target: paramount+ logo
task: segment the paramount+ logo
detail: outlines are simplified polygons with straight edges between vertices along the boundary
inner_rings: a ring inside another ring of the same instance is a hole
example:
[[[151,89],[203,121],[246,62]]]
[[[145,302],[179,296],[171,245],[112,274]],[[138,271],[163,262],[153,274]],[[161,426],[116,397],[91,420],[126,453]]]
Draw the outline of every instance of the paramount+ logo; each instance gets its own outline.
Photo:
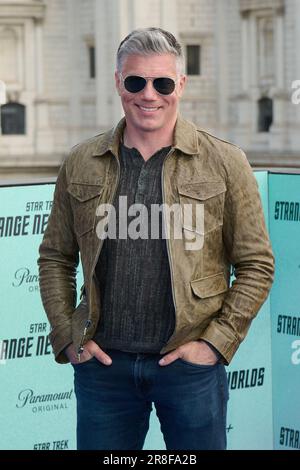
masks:
[[[39,278],[37,274],[35,274],[31,273],[29,268],[27,267],[22,267],[18,269],[17,269],[14,274],[14,278],[12,283],[13,287],[18,288],[22,286],[25,286],[28,290],[30,292],[34,292],[39,290],[38,281],[39,283]]]
[[[16,409],[23,409],[27,407],[30,407],[33,413],[39,413],[57,411],[62,411],[63,409],[67,409],[69,404],[73,398],[73,389],[67,391],[42,394],[35,393],[33,389],[28,388],[20,391],[17,398]]]

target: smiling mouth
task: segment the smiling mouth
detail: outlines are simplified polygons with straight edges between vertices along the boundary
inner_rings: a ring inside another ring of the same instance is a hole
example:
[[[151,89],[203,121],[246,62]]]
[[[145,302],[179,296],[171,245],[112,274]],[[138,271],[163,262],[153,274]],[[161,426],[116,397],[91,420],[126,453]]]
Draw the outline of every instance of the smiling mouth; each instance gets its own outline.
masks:
[[[143,110],[141,111],[150,112],[154,112],[158,110],[159,109],[161,108],[157,107],[146,107],[139,105],[137,105],[139,109]]]

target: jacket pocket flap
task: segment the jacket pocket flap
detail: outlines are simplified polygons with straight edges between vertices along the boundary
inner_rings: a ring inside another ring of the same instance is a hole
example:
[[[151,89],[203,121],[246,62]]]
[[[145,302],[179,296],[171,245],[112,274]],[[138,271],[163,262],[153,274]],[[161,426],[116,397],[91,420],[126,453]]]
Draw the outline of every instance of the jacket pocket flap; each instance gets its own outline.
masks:
[[[188,184],[181,184],[178,188],[179,194],[189,197],[201,200],[205,200],[218,195],[226,191],[226,184],[222,181],[208,181],[206,182],[205,181],[201,182]]]
[[[89,184],[85,183],[73,183],[71,182],[68,186],[67,191],[75,198],[81,202],[84,202],[96,197],[100,195],[103,189],[103,186],[98,184],[98,185]]]
[[[205,298],[220,294],[227,291],[228,287],[226,279],[223,272],[203,278],[197,279],[190,282],[193,293],[197,296],[201,298]]]

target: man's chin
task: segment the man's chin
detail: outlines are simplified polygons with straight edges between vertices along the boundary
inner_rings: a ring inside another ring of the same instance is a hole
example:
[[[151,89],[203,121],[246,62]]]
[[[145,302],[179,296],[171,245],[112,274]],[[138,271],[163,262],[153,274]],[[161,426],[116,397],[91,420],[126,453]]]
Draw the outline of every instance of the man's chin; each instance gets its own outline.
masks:
[[[164,126],[157,124],[159,123],[140,123],[142,122],[138,123],[137,128],[138,129],[142,132],[153,132],[158,130],[162,128]]]

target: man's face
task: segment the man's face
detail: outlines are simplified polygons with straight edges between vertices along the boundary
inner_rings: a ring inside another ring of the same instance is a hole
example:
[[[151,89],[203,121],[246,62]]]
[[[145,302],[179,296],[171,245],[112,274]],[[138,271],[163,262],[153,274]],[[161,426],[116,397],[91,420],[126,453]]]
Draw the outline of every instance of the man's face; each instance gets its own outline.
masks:
[[[116,86],[121,99],[126,119],[127,126],[133,128],[137,131],[148,132],[162,130],[167,127],[174,126],[177,118],[177,110],[179,99],[183,92],[186,76],[178,76],[175,56],[171,54],[154,54],[150,56],[130,55],[124,61],[121,73],[124,79],[128,76],[133,75],[155,78],[162,77],[167,77],[172,78],[177,81],[175,89],[170,95],[159,94],[155,89],[151,80],[148,80],[144,89],[136,93],[131,93],[126,90],[119,72],[115,73]]]

